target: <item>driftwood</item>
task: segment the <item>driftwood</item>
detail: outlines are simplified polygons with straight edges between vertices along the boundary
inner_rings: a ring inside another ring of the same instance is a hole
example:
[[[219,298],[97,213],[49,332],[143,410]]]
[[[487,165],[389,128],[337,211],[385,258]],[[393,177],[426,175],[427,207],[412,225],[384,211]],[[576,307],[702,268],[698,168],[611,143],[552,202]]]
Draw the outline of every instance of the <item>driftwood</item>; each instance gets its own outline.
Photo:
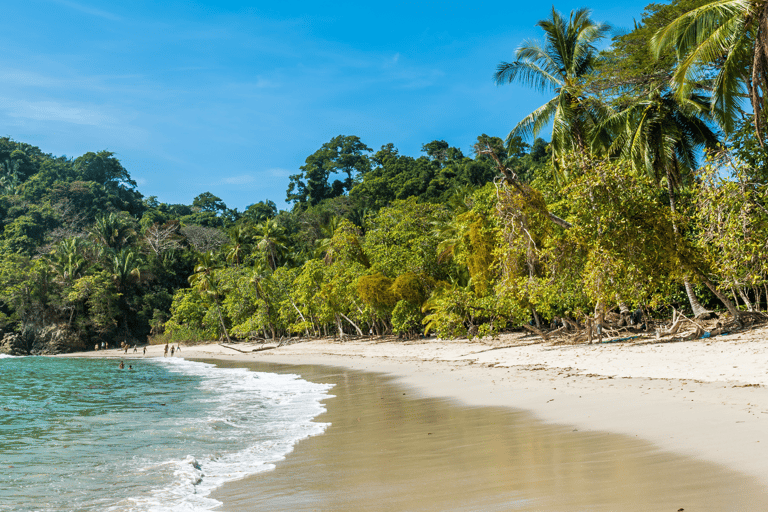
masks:
[[[523,324],[523,328],[540,336],[546,341],[550,340],[549,339],[549,335],[543,331],[535,327],[531,326],[527,324]]]
[[[248,353],[248,352],[243,350],[237,349],[233,347],[228,346],[222,343],[219,343],[219,345],[225,348],[231,349],[241,353]]]
[[[566,316],[562,316],[564,317],[561,317],[562,321],[567,325],[569,329],[572,329],[579,332],[580,328],[579,323],[575,321]]]
[[[254,349],[250,352],[257,352],[274,349],[279,348],[278,346],[270,346],[268,347],[262,347],[255,349]]]

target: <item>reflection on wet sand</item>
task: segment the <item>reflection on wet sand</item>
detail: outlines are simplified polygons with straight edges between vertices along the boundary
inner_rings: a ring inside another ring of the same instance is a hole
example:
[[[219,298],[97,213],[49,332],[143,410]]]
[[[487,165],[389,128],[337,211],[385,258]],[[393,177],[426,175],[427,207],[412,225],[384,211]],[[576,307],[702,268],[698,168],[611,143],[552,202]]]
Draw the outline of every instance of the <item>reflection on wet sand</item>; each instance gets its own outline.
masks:
[[[663,452],[646,443],[624,436],[598,432],[580,432],[568,427],[545,424],[523,412],[498,408],[463,407],[447,400],[420,398],[381,375],[326,367],[252,364],[253,370],[298,373],[310,381],[334,383],[333,397],[327,401],[328,411],[316,420],[332,423],[323,435],[304,440],[275,470],[227,485],[212,496],[224,502],[223,511],[290,511],[309,510],[332,511],[482,511],[678,511],[768,510],[768,495],[753,478],[710,464]]]

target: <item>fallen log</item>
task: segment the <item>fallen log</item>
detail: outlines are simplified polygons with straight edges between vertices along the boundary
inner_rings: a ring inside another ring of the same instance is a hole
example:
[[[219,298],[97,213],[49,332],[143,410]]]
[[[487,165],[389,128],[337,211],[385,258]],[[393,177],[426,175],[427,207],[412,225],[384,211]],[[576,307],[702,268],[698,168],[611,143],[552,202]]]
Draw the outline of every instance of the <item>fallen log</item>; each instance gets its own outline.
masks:
[[[541,330],[527,324],[523,324],[523,328],[540,336],[546,341],[549,341],[549,335]]]

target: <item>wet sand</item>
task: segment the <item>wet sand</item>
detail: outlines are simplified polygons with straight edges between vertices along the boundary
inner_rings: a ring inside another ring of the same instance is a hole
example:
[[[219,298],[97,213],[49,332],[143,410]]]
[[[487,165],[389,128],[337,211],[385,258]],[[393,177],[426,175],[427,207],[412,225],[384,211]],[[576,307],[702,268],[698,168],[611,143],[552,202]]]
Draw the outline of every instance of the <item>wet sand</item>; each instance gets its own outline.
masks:
[[[768,510],[768,491],[757,478],[711,463],[660,450],[656,445],[628,436],[545,423],[528,413],[509,408],[468,406],[451,399],[430,397],[383,374],[316,365],[286,365],[222,360],[210,361],[223,366],[246,366],[254,370],[296,373],[311,381],[334,383],[333,397],[326,401],[327,412],[315,420],[331,424],[324,434],[301,441],[275,470],[226,485],[211,496],[223,502],[222,511],[444,511],[678,511],[737,511]]]

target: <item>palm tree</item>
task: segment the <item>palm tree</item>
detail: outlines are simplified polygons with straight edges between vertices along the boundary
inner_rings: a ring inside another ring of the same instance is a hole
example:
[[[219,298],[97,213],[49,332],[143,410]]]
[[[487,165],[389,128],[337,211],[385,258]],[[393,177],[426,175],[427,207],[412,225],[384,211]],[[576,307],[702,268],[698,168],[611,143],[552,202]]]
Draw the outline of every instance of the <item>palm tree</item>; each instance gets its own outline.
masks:
[[[315,248],[315,252],[314,256],[317,258],[323,258],[327,264],[331,262],[333,258],[331,244],[335,233],[341,222],[341,217],[334,215],[329,218],[327,222],[319,226],[320,236],[314,242]]]
[[[520,82],[542,92],[554,91],[555,96],[550,100],[527,116],[516,125],[507,137],[507,142],[518,136],[524,137],[535,136],[552,121],[553,125],[552,139],[553,159],[556,163],[564,153],[575,150],[583,152],[588,150],[600,140],[592,134],[597,122],[599,106],[596,99],[587,97],[583,90],[585,79],[593,70],[597,57],[597,51],[594,44],[608,33],[609,25],[590,20],[590,10],[582,9],[571,11],[568,21],[553,8],[549,19],[541,20],[536,24],[545,31],[545,42],[525,40],[515,53],[516,61],[499,63],[495,76],[496,84]]]
[[[241,255],[249,239],[249,228],[241,225],[242,226],[235,227],[229,230],[228,235],[230,239],[230,242],[226,256],[227,260],[231,265],[233,262],[235,266],[239,267]]]
[[[762,143],[763,138],[761,133],[765,123],[761,112],[768,102],[768,11],[764,0],[717,0],[692,10],[676,19],[654,36],[652,43],[658,54],[670,47],[675,49],[679,57],[679,62],[673,77],[679,97],[686,97],[704,81],[711,78],[713,64],[717,71],[711,84],[712,90],[710,110],[725,131],[730,132],[739,109],[739,101],[745,94],[749,96],[755,116],[754,122],[758,138]]]
[[[254,228],[256,234],[257,248],[264,254],[268,264],[272,270],[276,269],[283,261],[288,248],[288,240],[284,229],[273,219],[269,219],[261,223],[257,224]]]
[[[88,261],[83,254],[85,245],[85,241],[81,238],[73,237],[59,242],[48,258],[49,263],[53,269],[64,281],[71,282],[80,277],[81,277],[88,264]]]
[[[718,142],[718,137],[707,122],[712,120],[708,109],[709,99],[697,93],[685,98],[680,98],[671,93],[654,90],[646,97],[637,99],[619,112],[611,116],[603,123],[615,136],[611,149],[629,161],[637,171],[648,174],[659,187],[665,185],[667,190],[674,234],[680,234],[677,219],[677,197],[680,190],[694,181],[693,171],[697,168],[696,153],[701,149],[714,150]],[[700,317],[709,313],[697,300],[691,284],[691,273],[697,274],[736,318],[736,308],[730,300],[719,292],[709,280],[697,268],[685,275],[683,281],[695,317]]]
[[[194,269],[194,273],[188,279],[191,286],[213,298],[215,303],[222,330],[228,342],[231,342],[229,335],[222,317],[219,296],[218,281],[215,276],[215,272],[219,267],[213,251],[209,251],[200,255],[198,262]]]
[[[111,252],[109,259],[109,270],[115,283],[118,292],[122,292],[128,284],[132,278],[141,279],[141,271],[144,266],[144,262],[141,254],[129,248],[122,248],[121,250]]]
[[[712,120],[708,112],[708,98],[700,95],[693,95],[683,99],[677,98],[671,93],[655,90],[646,96],[635,100],[624,108],[608,117],[601,125],[615,136],[609,149],[612,154],[618,154],[631,163],[636,170],[647,174],[660,186],[665,179],[673,211],[676,190],[691,182],[693,171],[697,168],[696,153],[703,148],[714,150],[720,139],[707,122]]]
[[[91,236],[102,245],[111,249],[117,251],[129,245],[136,233],[134,229],[126,219],[113,212],[108,214],[97,217],[94,225],[91,230]]]

